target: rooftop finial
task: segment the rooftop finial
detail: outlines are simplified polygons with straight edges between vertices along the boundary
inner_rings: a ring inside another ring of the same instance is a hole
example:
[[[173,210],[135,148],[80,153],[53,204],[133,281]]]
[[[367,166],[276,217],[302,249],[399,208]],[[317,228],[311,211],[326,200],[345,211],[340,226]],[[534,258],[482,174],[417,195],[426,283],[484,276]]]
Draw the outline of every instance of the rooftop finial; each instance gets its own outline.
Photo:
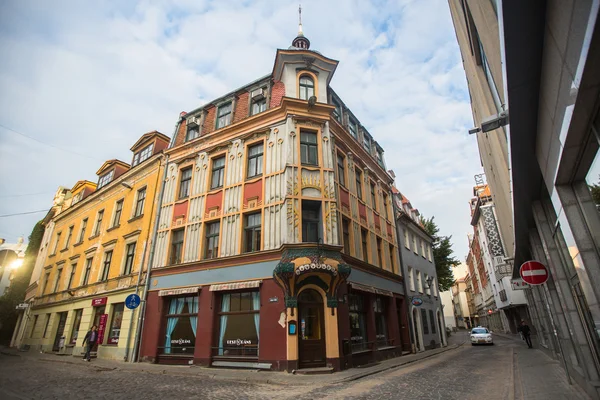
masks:
[[[310,41],[304,36],[302,26],[302,20],[301,16],[302,10],[300,3],[299,6],[298,10],[299,14],[299,25],[298,36],[293,40],[292,45],[292,46],[300,49],[304,49],[308,50],[310,46]]]
[[[301,4],[299,4],[299,10],[298,8],[299,14],[299,27],[298,36],[303,36],[302,22],[301,13],[302,11]]]

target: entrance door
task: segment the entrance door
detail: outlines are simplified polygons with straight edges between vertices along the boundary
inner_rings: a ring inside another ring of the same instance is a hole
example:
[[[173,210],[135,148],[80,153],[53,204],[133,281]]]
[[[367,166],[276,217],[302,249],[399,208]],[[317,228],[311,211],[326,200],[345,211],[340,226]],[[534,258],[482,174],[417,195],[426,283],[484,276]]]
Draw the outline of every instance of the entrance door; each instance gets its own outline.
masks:
[[[68,312],[61,312],[63,313],[59,313],[59,322],[57,332],[55,338],[53,349],[54,352],[58,352],[60,348],[60,340],[63,335],[67,317]]]
[[[416,309],[413,309],[413,321],[415,337],[416,352],[421,351],[420,329],[419,318],[419,314]]]
[[[93,323],[97,328],[97,334],[99,334],[100,326],[100,320],[103,314],[105,314],[106,308],[106,306],[102,305],[103,306],[95,307],[95,312],[94,316]],[[97,351],[100,340],[98,340],[94,346],[92,350],[93,351]]]
[[[299,321],[300,325],[299,334],[299,363],[300,368],[322,367],[326,366],[326,355],[323,304],[322,296],[315,290],[309,289],[304,291],[299,295],[298,299]]]

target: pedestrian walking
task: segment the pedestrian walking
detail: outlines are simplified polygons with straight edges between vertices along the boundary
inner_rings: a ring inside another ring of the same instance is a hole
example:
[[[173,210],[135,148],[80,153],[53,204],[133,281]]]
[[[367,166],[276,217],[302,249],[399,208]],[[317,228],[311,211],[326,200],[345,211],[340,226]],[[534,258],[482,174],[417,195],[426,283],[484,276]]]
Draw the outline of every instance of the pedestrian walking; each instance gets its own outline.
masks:
[[[528,346],[528,348],[532,348],[531,334],[531,330],[529,326],[527,324],[525,320],[521,320],[521,324],[518,329],[519,333],[521,334],[523,338],[526,342]]]
[[[91,329],[89,330],[84,338],[83,343],[85,345],[87,341],[87,346],[85,355],[84,355],[83,359],[88,361],[89,363],[91,360],[91,354],[90,356],[91,351],[94,347],[95,346],[98,339],[97,325],[93,325]]]

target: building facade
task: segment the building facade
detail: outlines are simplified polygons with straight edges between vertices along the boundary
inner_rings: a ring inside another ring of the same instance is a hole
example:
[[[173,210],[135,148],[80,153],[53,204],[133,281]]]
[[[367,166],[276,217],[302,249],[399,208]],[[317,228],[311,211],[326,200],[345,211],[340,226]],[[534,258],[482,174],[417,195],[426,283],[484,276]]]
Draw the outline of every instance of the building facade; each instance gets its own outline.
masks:
[[[37,261],[42,267],[40,271],[34,272],[31,288],[35,288],[35,296],[29,300],[28,324],[21,342],[35,350],[81,356],[83,349],[83,338],[92,325],[98,326],[99,338],[95,351],[98,357],[121,360],[129,358],[133,346],[136,312],[124,307],[126,297],[141,288],[149,236],[154,223],[156,190],[160,185],[162,152],[169,144],[169,138],[157,131],[144,134],[131,149],[133,156],[132,164],[110,159],[97,171],[98,183],[79,181],[67,194],[58,208],[52,211],[51,221],[46,227],[46,233]]]
[[[425,230],[420,220],[420,215],[407,198],[394,188],[394,205],[397,218],[396,223],[401,263],[406,285],[406,291],[409,302],[409,318],[411,322],[411,330],[415,350],[420,351],[444,346],[446,342],[443,310],[438,285],[436,270],[432,252],[433,239]]]
[[[243,367],[291,371],[299,368],[328,367],[334,370],[365,364],[410,350],[405,300],[396,244],[396,232],[391,201],[391,178],[384,167],[383,150],[329,86],[338,62],[310,49],[310,43],[301,31],[289,49],[277,49],[272,73],[180,117],[172,147],[166,152],[168,157],[148,291],[140,353],[141,361]]]
[[[600,216],[587,185],[597,182],[600,162],[600,116],[600,90],[598,69],[600,54],[599,2],[595,0],[555,2],[540,0],[521,2],[514,1],[486,2],[449,0],[450,6],[473,100],[472,104],[474,112],[482,101],[473,97],[473,90],[496,91],[511,119],[503,141],[502,132],[494,134],[507,150],[505,160],[482,159],[493,195],[512,198],[514,247],[502,232],[510,256],[514,257],[512,276],[517,281],[521,264],[532,259],[540,261],[549,269],[548,282],[525,291],[533,324],[538,327],[538,337],[541,347],[560,360],[571,380],[576,382],[593,398],[600,398],[600,253]],[[499,189],[492,184],[489,173],[493,170],[499,174],[509,173],[510,185]],[[478,140],[487,140],[491,135],[482,132],[477,134]],[[480,79],[490,75],[496,84]],[[494,198],[494,203],[499,211],[502,205]],[[499,212],[499,225],[505,224]]]

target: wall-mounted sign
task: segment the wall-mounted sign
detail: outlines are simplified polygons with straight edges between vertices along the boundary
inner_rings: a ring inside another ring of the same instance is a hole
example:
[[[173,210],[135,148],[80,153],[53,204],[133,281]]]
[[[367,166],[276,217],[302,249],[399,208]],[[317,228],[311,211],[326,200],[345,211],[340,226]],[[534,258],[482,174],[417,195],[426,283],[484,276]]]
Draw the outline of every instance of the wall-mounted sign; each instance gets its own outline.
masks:
[[[117,337],[110,337],[107,342],[107,344],[118,344],[119,340],[119,338]]]
[[[28,303],[19,303],[16,307],[17,310],[21,310],[26,309],[30,306],[29,305]]]
[[[229,345],[239,346],[246,345],[251,345],[252,343],[252,341],[251,340],[241,339],[234,339],[232,340],[226,340],[226,344]]]
[[[511,286],[513,290],[525,290],[530,288],[530,285],[525,282],[522,278],[514,278],[516,279],[511,279]]]
[[[537,261],[527,261],[521,265],[519,272],[522,279],[527,283],[531,285],[539,285],[544,284],[547,280],[549,275],[548,270],[545,265]]]
[[[288,334],[291,335],[296,335],[297,331],[297,328],[296,321],[292,320],[293,321],[289,321],[288,326]]]
[[[136,308],[140,305],[141,301],[139,295],[135,294],[131,294],[126,298],[125,302],[125,306],[129,309],[134,309]]]
[[[413,297],[411,301],[411,304],[414,306],[421,306],[423,304],[423,300],[419,297]]]
[[[102,314],[99,319],[98,334],[98,343],[101,344],[103,343],[104,335],[106,329],[106,325],[108,318],[108,314]],[[106,302],[106,298],[104,298],[105,301],[104,305]]]
[[[186,344],[191,344],[191,340],[189,339],[184,339],[181,338],[177,339],[172,339],[170,343],[173,344],[181,345]]]
[[[107,304],[107,297],[101,297],[103,298],[98,298],[92,299],[92,306],[94,307],[103,305]]]
[[[278,302],[278,297],[271,297],[270,299],[269,297],[269,302],[273,303]]]

